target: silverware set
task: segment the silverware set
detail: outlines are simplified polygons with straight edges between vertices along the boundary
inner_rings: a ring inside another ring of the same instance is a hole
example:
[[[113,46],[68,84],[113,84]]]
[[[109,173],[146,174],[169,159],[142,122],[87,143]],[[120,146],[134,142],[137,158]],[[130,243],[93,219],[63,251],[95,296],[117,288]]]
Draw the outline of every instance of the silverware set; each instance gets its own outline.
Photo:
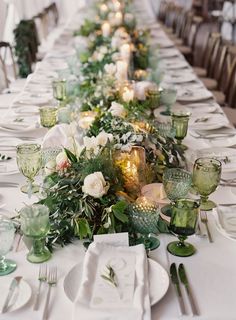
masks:
[[[200,315],[196,302],[196,300],[193,294],[188,277],[186,272],[185,267],[182,263],[178,266],[178,271],[175,263],[172,263],[170,267],[170,272],[171,280],[175,288],[180,310],[181,315],[187,315],[187,313],[184,298],[182,294],[182,290],[181,285],[185,288],[187,296],[192,312],[193,315]]]
[[[48,269],[47,265],[41,265],[39,269],[38,280],[39,282],[37,291],[34,304],[33,306],[33,310],[38,310],[40,302],[40,298],[41,288],[43,283],[47,284],[48,288],[46,299],[44,307],[42,320],[47,320],[49,312],[48,313],[49,302],[50,304],[51,288],[57,285],[57,268],[55,267],[51,267]]]

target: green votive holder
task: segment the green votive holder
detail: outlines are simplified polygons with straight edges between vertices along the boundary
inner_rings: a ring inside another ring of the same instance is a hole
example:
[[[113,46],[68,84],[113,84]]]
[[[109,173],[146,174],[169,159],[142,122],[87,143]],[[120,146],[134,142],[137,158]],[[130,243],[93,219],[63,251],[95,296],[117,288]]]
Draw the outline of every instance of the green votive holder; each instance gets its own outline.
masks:
[[[45,205],[35,204],[36,205],[26,206],[20,210],[21,229],[23,233],[29,240],[28,242],[32,241],[32,246],[27,256],[27,261],[34,263],[41,263],[51,258],[51,254],[49,250],[45,247],[45,239],[48,232],[50,228],[49,221],[49,209]]]
[[[182,144],[182,140],[186,137],[188,129],[188,124],[190,116],[190,113],[185,113],[180,112],[176,113],[172,113],[171,116],[172,122],[172,126],[175,130],[175,137],[176,139],[178,144],[180,145]],[[185,148],[187,147],[181,146]]]
[[[48,128],[50,128],[56,125],[57,121],[57,108],[52,106],[44,106],[40,108],[40,122],[41,126]]]
[[[54,98],[60,102],[64,101],[66,99],[67,95],[67,87],[66,89],[67,83],[65,79],[57,79],[52,82],[53,94]]]
[[[196,251],[195,247],[191,244],[186,242],[187,236],[194,235],[199,213],[199,209],[200,205],[199,201],[191,199],[177,199],[172,207],[172,213],[169,228],[171,232],[178,236],[179,241],[175,241],[168,244],[167,249],[170,253],[176,256],[185,257],[193,255]]]

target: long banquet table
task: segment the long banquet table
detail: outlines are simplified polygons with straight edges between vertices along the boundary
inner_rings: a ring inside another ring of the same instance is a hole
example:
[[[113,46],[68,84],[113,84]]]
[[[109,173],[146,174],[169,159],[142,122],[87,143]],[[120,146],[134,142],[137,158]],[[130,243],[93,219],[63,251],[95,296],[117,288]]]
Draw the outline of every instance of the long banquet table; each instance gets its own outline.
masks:
[[[167,271],[172,262],[180,263],[184,262],[190,278],[193,291],[199,307],[200,313],[199,319],[210,320],[236,320],[236,314],[235,298],[236,282],[236,244],[234,240],[225,238],[217,229],[213,215],[209,213],[209,226],[211,230],[214,242],[210,244],[206,237],[193,236],[188,240],[195,245],[198,253],[185,259],[172,256],[166,251],[166,246],[174,237],[170,235],[160,234],[161,245],[158,249],[151,252],[150,257],[160,263]],[[63,282],[66,275],[74,265],[83,260],[85,251],[80,240],[76,242],[65,247],[56,250],[48,264],[57,266],[59,278],[57,287],[53,288],[50,306],[50,320],[72,319],[72,302],[64,295]],[[21,242],[18,252],[12,251],[8,256],[17,262],[17,268],[13,275],[22,275],[32,288],[33,295],[30,301],[22,308],[16,312],[0,315],[0,320],[15,319],[19,320],[32,319],[36,320],[42,318],[43,304],[41,300],[39,311],[33,311],[32,304],[37,287],[38,265],[29,263],[26,259],[27,250]],[[29,84],[33,82],[35,76],[40,74],[40,70],[47,68],[47,63],[53,61],[55,50],[73,50],[72,34],[86,15],[85,9],[75,14],[70,24],[66,25],[52,50],[36,68],[35,74],[28,78],[24,92],[24,96],[30,93]],[[170,320],[179,319],[179,306],[173,287],[171,283],[165,296],[152,309],[152,320]],[[0,187],[1,200],[7,205],[1,209],[1,213],[11,216],[26,203],[33,202],[37,199],[34,195],[30,201],[19,189]],[[136,14],[140,25],[154,26],[153,31],[159,39],[169,39],[157,22],[153,21],[146,9],[145,2],[136,0],[137,10]],[[220,186],[211,198],[218,203],[236,203],[236,193],[229,187]],[[206,140],[196,139],[188,135],[184,143],[193,150],[208,146]],[[17,182],[22,185],[24,178],[18,173],[13,175],[5,175],[1,177],[1,181]],[[22,92],[8,110],[2,110],[2,120],[10,116],[18,106],[17,102],[22,98]],[[47,131],[40,129],[29,136],[29,142],[33,138],[40,142]],[[187,319],[192,318],[189,306],[186,302],[189,315],[183,318]],[[0,138],[7,136],[6,132],[0,131]],[[183,69],[183,73],[191,71],[190,67]],[[61,55],[59,60],[63,62],[66,58]],[[203,91],[206,90],[197,79]],[[179,53],[179,58],[182,62],[183,58]],[[47,297],[45,291],[43,300]],[[221,111],[219,105],[216,110]],[[42,87],[44,82],[42,75]],[[226,173],[225,178],[230,177]],[[184,298],[187,303],[186,294]],[[204,115],[204,108],[201,113]],[[211,103],[211,98],[207,102]],[[24,142],[26,134],[24,132]],[[21,139],[20,135],[16,137]],[[204,226],[201,226],[204,231]]]

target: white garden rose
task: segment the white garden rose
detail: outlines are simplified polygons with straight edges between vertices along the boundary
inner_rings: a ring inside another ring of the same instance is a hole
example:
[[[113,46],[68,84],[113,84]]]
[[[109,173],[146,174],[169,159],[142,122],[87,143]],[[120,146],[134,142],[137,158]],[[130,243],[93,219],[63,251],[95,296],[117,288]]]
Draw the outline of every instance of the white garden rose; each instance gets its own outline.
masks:
[[[105,146],[109,140],[111,143],[113,140],[113,135],[111,134],[106,133],[104,130],[98,134],[96,138],[98,146]]]
[[[89,137],[85,136],[83,140],[84,144],[84,148],[85,147],[87,151],[93,152],[94,154],[98,154],[99,150],[99,147],[96,137]]]
[[[111,76],[115,74],[116,70],[116,65],[113,63],[109,63],[111,64],[106,64],[104,67],[105,72],[110,75],[111,75]]]
[[[95,198],[100,198],[107,193],[107,192],[109,188],[109,184],[107,183],[106,182],[103,176],[102,172],[94,172],[94,173],[89,175],[85,177],[84,181],[84,185],[82,187],[82,191],[87,194]]]
[[[107,111],[111,112],[112,115],[115,116],[124,118],[125,117],[127,112],[126,111],[122,104],[116,103],[118,102],[113,101],[109,110]]]
[[[64,170],[68,168],[69,166],[70,168],[70,162],[65,152],[66,151],[63,151],[59,153],[56,158],[56,170]]]
[[[122,100],[123,98],[124,102],[128,102],[127,103],[133,100],[134,98],[134,91],[132,90],[128,90],[124,91],[122,95]]]

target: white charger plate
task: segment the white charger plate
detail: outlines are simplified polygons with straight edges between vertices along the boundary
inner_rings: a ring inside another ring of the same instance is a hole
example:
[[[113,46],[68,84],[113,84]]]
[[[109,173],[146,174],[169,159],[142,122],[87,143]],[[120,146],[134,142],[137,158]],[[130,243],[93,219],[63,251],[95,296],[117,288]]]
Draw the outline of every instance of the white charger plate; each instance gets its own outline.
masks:
[[[186,89],[188,90],[183,90],[178,92],[177,97],[177,101],[188,102],[195,102],[212,98],[212,94],[210,91],[203,89],[205,90],[194,90]]]
[[[195,75],[195,74],[187,72],[188,73],[183,73],[182,75],[179,73],[175,74],[177,75],[172,74],[168,74],[164,77],[163,82],[176,84],[180,84],[189,82],[196,81],[197,79]]]
[[[14,311],[15,311],[21,308],[30,300],[32,292],[30,285],[24,280],[22,278],[19,284],[19,292],[16,297],[17,297],[15,303],[11,306],[10,304],[9,308],[8,313]],[[0,314],[2,311],[2,309],[8,293],[10,285],[13,279],[13,277],[1,277],[0,280],[0,286],[1,290],[0,299]]]
[[[168,274],[164,268],[158,263],[152,259],[148,259],[149,265],[149,282],[150,302],[152,306],[162,299],[166,293],[168,289],[169,285],[169,278]],[[64,289],[65,293],[69,300],[73,302],[75,301],[82,277],[83,264],[82,262],[75,265],[69,272],[66,276],[64,280]]]
[[[205,130],[203,131],[218,129],[226,126],[229,125],[229,121],[228,120],[224,115],[218,114],[205,114],[205,111],[204,114],[195,116],[194,115],[190,118],[189,125],[192,129],[197,130]],[[204,120],[207,119],[206,121]],[[203,120],[202,122],[200,121]]]

